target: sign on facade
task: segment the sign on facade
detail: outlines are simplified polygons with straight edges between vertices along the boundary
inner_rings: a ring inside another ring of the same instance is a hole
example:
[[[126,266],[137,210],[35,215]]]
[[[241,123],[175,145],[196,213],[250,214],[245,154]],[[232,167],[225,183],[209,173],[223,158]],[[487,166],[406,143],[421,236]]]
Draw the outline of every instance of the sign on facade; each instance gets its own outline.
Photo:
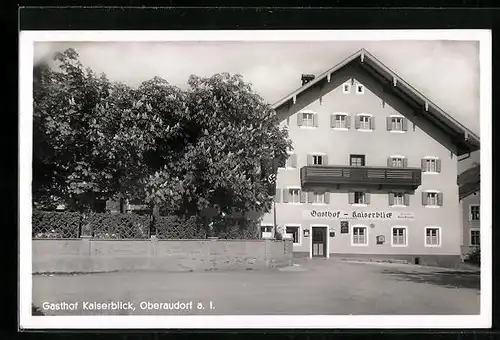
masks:
[[[389,211],[360,211],[352,210],[354,211],[326,210],[315,210],[307,210],[303,211],[303,219],[316,219],[339,220],[414,220],[414,212]]]

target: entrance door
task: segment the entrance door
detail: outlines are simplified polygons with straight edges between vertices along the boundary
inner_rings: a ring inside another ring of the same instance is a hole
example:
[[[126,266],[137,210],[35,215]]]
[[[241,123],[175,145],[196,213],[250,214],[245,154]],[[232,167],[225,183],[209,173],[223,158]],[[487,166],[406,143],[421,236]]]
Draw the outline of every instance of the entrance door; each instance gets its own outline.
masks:
[[[325,227],[312,227],[312,257],[327,257],[327,251],[326,236],[327,228]]]

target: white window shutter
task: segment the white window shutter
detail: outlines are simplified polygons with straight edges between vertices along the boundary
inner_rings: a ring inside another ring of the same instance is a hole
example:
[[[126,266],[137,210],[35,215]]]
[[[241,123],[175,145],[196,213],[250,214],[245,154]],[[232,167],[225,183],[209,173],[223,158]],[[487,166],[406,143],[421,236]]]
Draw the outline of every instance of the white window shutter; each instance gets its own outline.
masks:
[[[443,192],[442,194],[441,192],[437,194],[437,205],[439,206],[443,206]]]
[[[330,123],[332,128],[334,128],[336,125],[336,116],[332,114],[331,116],[330,114]]]
[[[391,131],[392,129],[392,117],[387,117],[386,119],[386,123],[387,131]]]
[[[436,172],[440,173],[441,171],[441,161],[440,159],[436,159]]]
[[[407,118],[403,118],[402,123],[402,129],[403,131],[407,131],[408,129],[408,120]]]
[[[421,159],[421,170],[425,172],[426,168],[426,159]]]
[[[277,188],[275,192],[274,200],[276,203],[280,203],[280,198],[281,194],[280,196],[281,192],[280,189]]]
[[[410,204],[410,195],[407,193],[405,193],[404,196],[404,204],[405,206],[409,206]]]
[[[327,155],[323,155],[322,158],[323,158],[322,161],[323,163],[321,164],[325,166],[328,165],[328,157]]]
[[[291,163],[292,167],[296,168],[297,166],[297,156],[296,154],[292,154],[291,159]]]
[[[395,197],[394,193],[389,193],[389,204],[390,206],[394,205],[394,197]]]
[[[375,129],[375,118],[373,115],[372,118],[371,116],[369,120],[370,124],[370,129],[373,130]]]
[[[313,203],[314,201],[314,196],[315,196],[314,192],[307,192],[307,199],[308,203]]]
[[[306,195],[307,193],[301,190],[299,191],[300,193],[300,203],[305,203],[306,201]]]
[[[350,204],[354,204],[354,192],[349,192],[348,195],[348,203]]]
[[[349,129],[351,128],[351,117],[349,116],[345,116],[346,128]]]
[[[283,203],[288,203],[289,201],[289,189],[285,189],[287,188],[283,189]]]
[[[307,165],[313,165],[313,156],[309,154],[308,156],[307,154]]]
[[[422,192],[421,195],[422,201],[422,205],[425,206],[427,205],[427,194],[426,192]]]
[[[406,168],[408,167],[408,160],[405,156],[405,158],[403,158],[403,167]]]
[[[387,167],[392,167],[392,159],[393,158],[389,157],[387,159]]]
[[[360,116],[356,116],[355,119],[355,129],[359,129],[360,127]]]
[[[318,127],[318,114],[313,114],[313,125],[314,127]]]
[[[303,124],[303,113],[299,112],[298,114],[297,112],[297,126],[302,126]]]
[[[370,198],[371,194],[367,192],[364,193],[365,198],[365,202],[366,204],[370,204],[370,200],[371,200]]]
[[[331,203],[330,202],[330,192],[325,192],[324,195],[324,202],[327,204]]]

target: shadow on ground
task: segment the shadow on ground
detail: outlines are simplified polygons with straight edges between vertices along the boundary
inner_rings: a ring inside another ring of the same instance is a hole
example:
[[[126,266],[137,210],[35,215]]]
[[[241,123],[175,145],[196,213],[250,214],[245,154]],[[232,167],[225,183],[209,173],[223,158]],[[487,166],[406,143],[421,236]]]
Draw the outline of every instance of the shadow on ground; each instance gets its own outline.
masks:
[[[480,274],[475,272],[459,271],[436,271],[424,273],[425,272],[409,272],[394,270],[383,270],[382,274],[394,276],[397,279],[416,282],[419,283],[425,283],[442,286],[449,288],[459,288],[480,289]]]

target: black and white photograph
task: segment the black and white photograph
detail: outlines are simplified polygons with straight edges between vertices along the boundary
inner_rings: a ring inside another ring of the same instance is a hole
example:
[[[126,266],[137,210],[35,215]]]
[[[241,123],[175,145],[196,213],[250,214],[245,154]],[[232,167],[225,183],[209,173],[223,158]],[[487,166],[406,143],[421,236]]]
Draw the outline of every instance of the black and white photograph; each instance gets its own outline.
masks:
[[[490,327],[491,321],[491,120],[491,42],[488,30],[458,31],[293,31],[242,31],[98,32],[20,32],[20,177],[21,325],[25,328],[248,328],[351,328]]]

